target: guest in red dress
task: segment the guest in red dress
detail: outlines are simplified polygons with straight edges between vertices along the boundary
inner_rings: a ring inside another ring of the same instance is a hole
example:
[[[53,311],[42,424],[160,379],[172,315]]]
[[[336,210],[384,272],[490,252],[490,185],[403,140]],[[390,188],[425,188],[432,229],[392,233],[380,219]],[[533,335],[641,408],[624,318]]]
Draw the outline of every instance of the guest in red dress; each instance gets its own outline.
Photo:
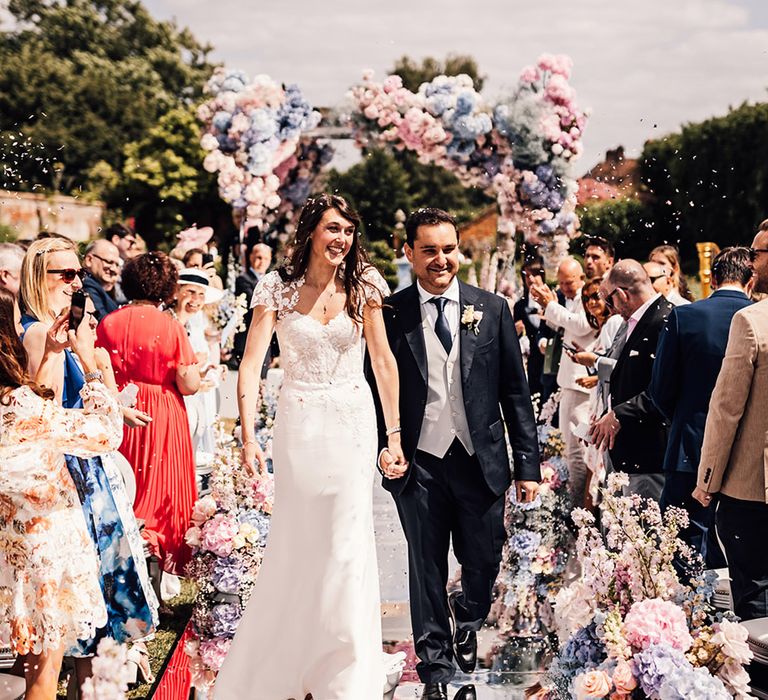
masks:
[[[157,308],[172,299],[176,290],[178,275],[173,262],[163,253],[150,252],[126,262],[122,275],[122,289],[130,303],[104,318],[97,330],[98,344],[109,352],[119,389],[131,382],[139,387],[136,408],[152,416],[152,421],[146,426],[126,431],[120,451],[134,468],[137,485],[134,508],[136,516],[145,522],[144,536],[165,572],[181,574],[190,554],[184,538],[196,496],[195,465],[190,430],[183,397],[197,392],[201,381],[195,355],[182,325]]]

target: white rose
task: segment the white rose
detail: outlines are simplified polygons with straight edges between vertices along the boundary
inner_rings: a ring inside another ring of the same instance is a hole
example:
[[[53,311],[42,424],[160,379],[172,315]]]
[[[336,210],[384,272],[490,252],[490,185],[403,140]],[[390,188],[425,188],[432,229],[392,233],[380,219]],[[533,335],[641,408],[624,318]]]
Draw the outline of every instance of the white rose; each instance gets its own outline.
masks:
[[[748,643],[748,631],[744,626],[739,623],[723,620],[715,626],[716,632],[712,638],[712,643],[720,645],[724,654],[728,657],[742,663],[747,663],[752,659],[753,655]]]

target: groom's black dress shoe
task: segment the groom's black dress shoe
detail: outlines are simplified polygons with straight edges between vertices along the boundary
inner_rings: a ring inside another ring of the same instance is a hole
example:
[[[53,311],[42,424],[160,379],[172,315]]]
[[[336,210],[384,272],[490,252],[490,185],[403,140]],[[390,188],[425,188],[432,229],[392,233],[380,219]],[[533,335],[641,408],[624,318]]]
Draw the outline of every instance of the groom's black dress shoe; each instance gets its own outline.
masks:
[[[462,631],[458,627],[455,609],[455,601],[460,592],[452,592],[448,598],[449,608],[453,622],[454,632],[454,637],[453,642],[455,659],[460,669],[465,673],[471,673],[475,671],[477,660],[477,635],[475,631],[469,630]],[[474,689],[471,685],[473,694],[467,697],[474,698]]]
[[[447,685],[443,683],[426,683],[424,689],[422,696],[422,700],[448,700]]]
[[[454,700],[476,700],[477,697],[474,685],[467,685],[461,687],[455,695]]]

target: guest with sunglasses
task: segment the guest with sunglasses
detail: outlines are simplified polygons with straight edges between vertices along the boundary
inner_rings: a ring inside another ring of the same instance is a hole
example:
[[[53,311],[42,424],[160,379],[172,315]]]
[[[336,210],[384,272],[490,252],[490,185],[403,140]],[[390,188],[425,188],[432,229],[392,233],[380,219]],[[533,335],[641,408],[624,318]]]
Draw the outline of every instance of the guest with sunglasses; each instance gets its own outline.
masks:
[[[88,273],[83,282],[84,288],[93,301],[96,317],[100,321],[108,314],[117,309],[119,305],[115,299],[115,286],[120,278],[122,263],[118,249],[115,245],[104,239],[98,239],[87,246],[83,259],[83,266]]]
[[[99,555],[101,584],[108,614],[107,625],[99,630],[89,639],[82,639],[66,654],[75,657],[79,685],[91,674],[90,661],[101,638],[108,636],[122,643],[146,637],[157,625],[156,601],[151,590],[141,583],[140,564],[132,555],[130,541],[137,536],[138,528],[133,517],[121,519],[118,503],[127,497],[124,492],[116,494],[112,489],[121,488],[119,484],[110,485],[109,477],[100,458],[84,458],[66,455],[67,468],[78,490],[87,528]],[[22,263],[20,278],[20,303],[24,333],[22,340],[28,357],[27,371],[30,377],[52,389],[55,399],[66,409],[82,408],[81,390],[86,382],[94,379],[103,380],[103,373],[83,366],[69,349],[60,354],[61,359],[54,367],[43,361],[49,330],[57,319],[68,312],[73,294],[82,288],[85,271],[81,266],[74,244],[69,240],[57,236],[37,240],[31,244]]]
[[[646,272],[639,262],[627,258],[616,264],[601,285],[600,292],[607,305],[620,314],[627,323],[623,327],[623,337],[617,335],[613,349],[618,351],[616,364],[610,378],[610,396],[611,406],[599,420],[594,420],[590,430],[590,437],[597,448],[608,451],[613,469],[629,475],[628,493],[634,493],[659,501],[664,483],[663,463],[667,440],[667,423],[650,398],[649,388],[659,337],[673,308],[672,304],[654,289]]]
[[[573,361],[590,368],[594,368],[598,360],[604,357],[612,346],[618,330],[624,320],[608,306],[600,295],[602,276],[590,279],[582,288],[581,297],[588,324],[600,334],[592,351],[584,350],[577,352],[566,351]],[[589,472],[587,483],[587,502],[588,506],[597,502],[598,488],[604,480],[609,460],[605,460],[604,453],[590,444],[587,449],[586,461]],[[589,376],[576,379],[577,384],[591,392],[589,405],[591,417],[601,415],[609,407],[608,392],[608,383],[595,370]]]
[[[675,306],[679,306],[686,305],[692,302],[685,298],[678,292],[678,285],[675,281],[671,268],[667,265],[660,262],[648,261],[643,266],[647,273],[655,291],[661,294]]]

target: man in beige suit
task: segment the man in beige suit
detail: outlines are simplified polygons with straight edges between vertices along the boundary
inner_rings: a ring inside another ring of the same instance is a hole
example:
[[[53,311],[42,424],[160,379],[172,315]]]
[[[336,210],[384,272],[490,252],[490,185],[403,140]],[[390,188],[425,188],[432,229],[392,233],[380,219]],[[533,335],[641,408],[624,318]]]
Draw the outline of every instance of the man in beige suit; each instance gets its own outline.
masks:
[[[735,611],[743,620],[768,616],[768,447],[766,443],[768,426],[768,299],[741,310],[734,315],[725,356],[710,403],[698,472],[697,487],[692,496],[706,507],[717,493],[716,525],[728,564]],[[761,225],[751,250],[756,276],[755,292],[768,292],[768,220]]]

